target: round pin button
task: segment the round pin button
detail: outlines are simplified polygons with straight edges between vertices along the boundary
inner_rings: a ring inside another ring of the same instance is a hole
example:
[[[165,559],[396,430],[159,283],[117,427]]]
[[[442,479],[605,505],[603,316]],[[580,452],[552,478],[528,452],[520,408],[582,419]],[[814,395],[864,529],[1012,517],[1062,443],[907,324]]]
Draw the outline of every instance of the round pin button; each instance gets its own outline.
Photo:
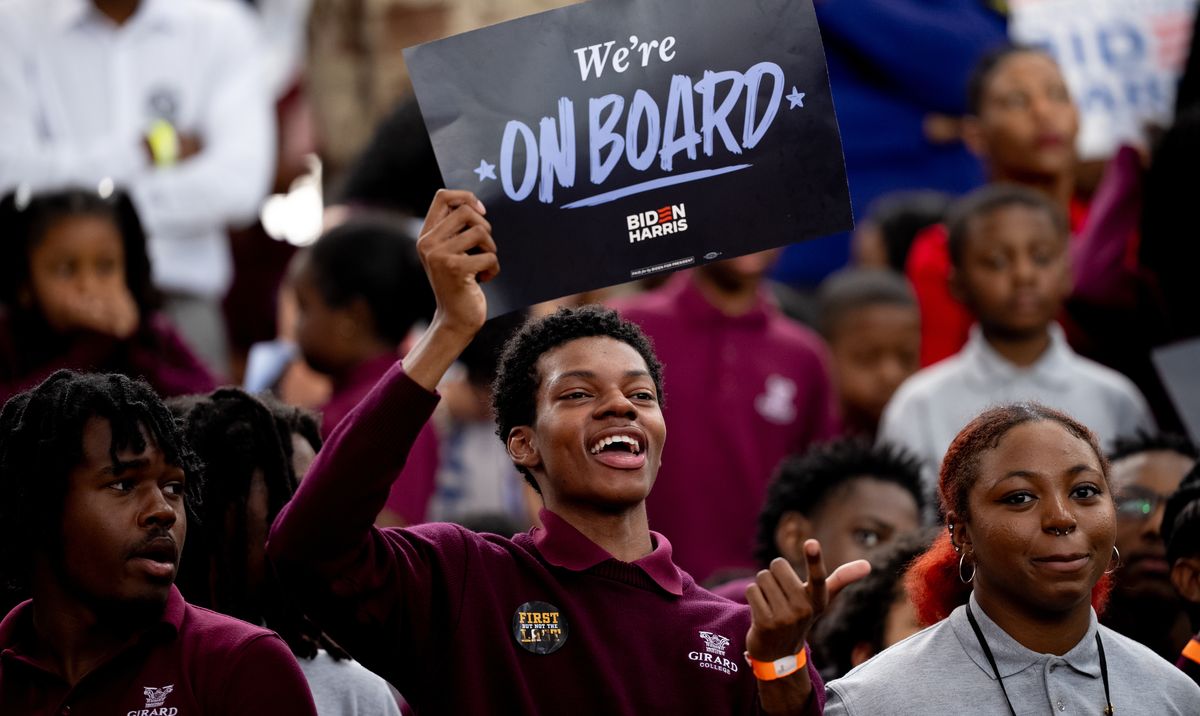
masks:
[[[549,603],[538,601],[531,601],[523,604],[517,609],[512,618],[512,630],[514,638],[518,645],[531,653],[544,655],[553,653],[562,647],[568,638],[569,630],[565,617],[557,607]]]

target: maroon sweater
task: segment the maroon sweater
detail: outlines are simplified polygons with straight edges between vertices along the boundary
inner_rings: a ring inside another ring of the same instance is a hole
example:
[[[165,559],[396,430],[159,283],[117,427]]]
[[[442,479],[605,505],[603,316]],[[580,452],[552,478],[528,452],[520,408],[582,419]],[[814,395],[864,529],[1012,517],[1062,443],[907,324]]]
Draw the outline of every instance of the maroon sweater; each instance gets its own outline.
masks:
[[[121,373],[135,378],[142,377],[163,397],[208,392],[217,387],[217,380],[191,351],[163,314],[152,314],[146,318],[136,334],[125,340],[90,332],[64,336],[50,332],[42,323],[0,310],[0,406],[13,395],[34,387],[59,369]]]
[[[397,364],[334,431],[295,496],[274,523],[267,549],[281,578],[298,594],[312,617],[361,662],[396,685],[419,714],[748,714],[758,712],[757,683],[742,657],[750,610],[705,591],[672,563],[670,542],[653,532],[654,552],[634,563],[619,562],[552,512],[543,511],[544,527],[511,538],[477,534],[451,524],[432,524],[404,529],[377,529],[371,524],[416,437],[438,399],[410,380]],[[815,691],[808,712],[820,713],[824,688],[814,668],[809,668]]]
[[[436,489],[436,479],[439,462],[438,440],[432,424],[427,424],[421,431],[410,451],[405,466],[405,479],[397,482],[391,491],[385,506],[408,526],[425,521],[429,502]],[[348,414],[370,391],[396,361],[396,356],[386,354],[361,363],[348,373],[334,379],[333,393],[325,405],[318,409],[322,416],[321,432],[326,440]]]
[[[136,644],[111,656],[71,687],[59,676],[55,667],[28,655],[32,638],[32,601],[21,603],[0,624],[0,714],[7,716],[95,715],[130,716],[264,716],[268,714],[317,716],[305,677],[289,649],[276,634],[223,615],[187,604],[173,586],[161,619]]]

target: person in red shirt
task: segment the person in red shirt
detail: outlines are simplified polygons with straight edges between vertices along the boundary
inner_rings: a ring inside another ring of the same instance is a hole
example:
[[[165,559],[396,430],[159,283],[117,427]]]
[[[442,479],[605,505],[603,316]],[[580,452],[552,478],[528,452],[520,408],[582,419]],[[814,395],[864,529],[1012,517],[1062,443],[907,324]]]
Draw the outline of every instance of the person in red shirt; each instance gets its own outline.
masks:
[[[201,483],[201,465],[182,437],[180,428],[148,385],[117,374],[80,374],[63,370],[6,403],[0,417],[0,571],[5,583],[32,596],[11,610],[0,624],[0,712],[6,715],[134,713],[143,716],[259,716],[270,713],[316,716],[305,678],[286,645],[270,631],[187,604],[174,585],[189,516]]]
[[[1061,72],[1053,58],[1041,49],[1008,45],[985,56],[976,67],[968,87],[968,115],[963,122],[963,137],[968,147],[986,163],[990,181],[1022,185],[1043,193],[1069,216],[1072,234],[1082,229],[1087,207],[1075,197],[1075,141],[1079,128],[1079,114]],[[951,295],[948,282],[951,269],[945,224],[938,224],[922,231],[914,241],[907,260],[906,273],[916,291],[921,312],[921,366],[927,366],[958,352],[965,344],[973,320],[969,312]]]
[[[500,265],[483,205],[468,191],[440,191],[430,208],[418,247],[438,301],[431,327],[330,436],[305,479],[272,526],[267,551],[279,575],[304,602],[307,613],[355,658],[396,685],[419,713],[624,714],[813,714],[821,712],[819,677],[806,660],[805,637],[831,597],[870,568],[860,560],[826,576],[817,541],[805,544],[809,582],[803,583],[785,559],[774,560],[747,589],[748,608],[703,590],[674,564],[668,538],[649,529],[646,502],[661,463],[666,432],[662,409],[662,368],[643,333],[612,311],[593,306],[564,311],[524,325],[501,356],[495,392],[498,432],[513,462],[541,492],[541,527],[510,538],[479,534],[449,523],[378,529],[371,521],[436,403],[435,386],[485,322],[486,300],[479,283],[497,274]]]

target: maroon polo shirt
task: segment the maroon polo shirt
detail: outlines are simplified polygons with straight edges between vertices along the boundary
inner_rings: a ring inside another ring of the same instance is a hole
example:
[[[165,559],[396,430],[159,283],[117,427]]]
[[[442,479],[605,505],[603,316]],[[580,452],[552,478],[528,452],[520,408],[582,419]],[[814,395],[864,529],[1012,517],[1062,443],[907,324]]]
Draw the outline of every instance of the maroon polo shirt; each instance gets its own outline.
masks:
[[[88,331],[62,335],[54,332],[39,318],[16,315],[0,307],[0,406],[15,394],[33,388],[59,369],[120,373],[134,378],[143,377],[161,397],[209,392],[218,385],[217,379],[191,351],[165,316],[158,313],[147,315],[133,336],[124,340]]]
[[[406,489],[393,491],[384,505],[410,525],[425,521],[429,502],[436,489],[436,476],[439,463],[438,441],[431,422],[421,430],[406,466]],[[321,409],[323,438],[328,438],[331,432],[366,395],[396,361],[396,355],[385,354],[360,364],[347,374],[334,380],[332,396]]]
[[[752,576],[748,576],[734,579],[711,588],[712,593],[742,604],[748,604],[745,591],[751,584],[756,582],[756,578]]]
[[[624,317],[639,324],[653,341],[656,354],[664,365],[665,417],[668,435],[657,480],[647,503],[651,527],[671,537],[677,564],[703,581],[720,569],[754,568],[753,551],[757,520],[768,484],[779,462],[789,454],[804,452],[811,443],[831,438],[839,432],[838,403],[830,378],[826,346],[814,332],[784,316],[762,291],[755,307],[743,316],[729,317],[708,302],[687,273],[672,278],[663,288],[615,305]]]
[[[317,715],[305,678],[289,648],[272,632],[208,610],[188,605],[173,586],[161,618],[133,645],[107,658],[72,687],[60,677],[55,666],[28,655],[34,638],[31,600],[14,608],[0,624],[0,715],[13,716],[260,716],[271,714]]]
[[[554,513],[542,511],[543,528],[509,538],[475,533],[453,524],[430,524],[404,529],[377,529],[371,524],[422,425],[438,400],[407,377],[398,364],[331,435],[301,486],[273,525],[267,550],[280,577],[304,603],[307,613],[362,663],[394,684],[420,714],[457,714],[749,714],[758,712],[757,683],[742,657],[750,610],[705,591],[673,563],[671,543],[652,532],[653,552],[631,564],[617,560]],[[815,669],[809,669],[815,689],[809,713],[820,713],[824,691]]]

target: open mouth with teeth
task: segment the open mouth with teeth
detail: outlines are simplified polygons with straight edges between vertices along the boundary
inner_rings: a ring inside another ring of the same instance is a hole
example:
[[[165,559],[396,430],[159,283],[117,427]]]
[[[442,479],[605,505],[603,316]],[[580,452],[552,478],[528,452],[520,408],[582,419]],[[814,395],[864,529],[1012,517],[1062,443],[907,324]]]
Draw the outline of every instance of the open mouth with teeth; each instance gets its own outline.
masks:
[[[618,434],[604,437],[595,441],[589,451],[598,461],[607,466],[619,469],[638,469],[645,464],[644,448],[639,439],[631,435]]]
[[[593,455],[598,454],[603,451],[628,452],[637,455],[642,451],[640,443],[633,437],[625,435],[616,435],[600,439],[593,445],[590,451]]]

